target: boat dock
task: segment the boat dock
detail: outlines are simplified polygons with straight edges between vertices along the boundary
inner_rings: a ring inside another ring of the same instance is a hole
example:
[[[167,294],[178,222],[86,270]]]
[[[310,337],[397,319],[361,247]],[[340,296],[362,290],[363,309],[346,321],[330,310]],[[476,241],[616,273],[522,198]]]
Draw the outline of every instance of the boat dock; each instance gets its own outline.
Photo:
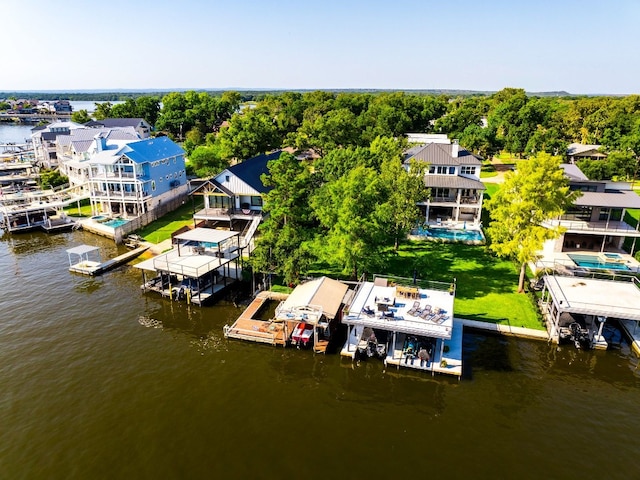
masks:
[[[137,257],[149,248],[148,246],[142,246],[118,256],[105,262],[96,261],[91,259],[89,255],[93,252],[97,252],[100,248],[86,245],[82,245],[77,247],[67,250],[69,257],[70,264],[69,271],[77,273],[95,276],[124,264]],[[72,255],[77,255],[80,260],[76,263],[72,263]]]
[[[256,315],[268,300],[283,301],[289,296],[285,294],[279,294],[267,291],[264,291],[259,293],[231,326],[225,324],[224,331],[225,338],[231,338],[275,345],[286,346],[289,334],[292,332],[296,324],[296,321],[288,321],[260,320],[255,318]]]

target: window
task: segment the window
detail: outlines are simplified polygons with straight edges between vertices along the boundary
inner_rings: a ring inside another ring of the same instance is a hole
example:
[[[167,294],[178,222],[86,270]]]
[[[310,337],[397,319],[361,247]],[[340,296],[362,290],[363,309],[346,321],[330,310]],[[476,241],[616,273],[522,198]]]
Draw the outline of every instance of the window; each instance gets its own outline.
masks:
[[[155,181],[152,181],[151,183],[151,187],[152,191],[155,191],[156,189],[156,185]]]
[[[449,174],[451,175],[455,175],[455,167],[451,166],[450,168],[449,166]]]
[[[263,204],[262,197],[260,196],[252,196],[251,199],[251,205],[254,206],[262,206]]]
[[[230,176],[228,175],[225,176],[225,181],[228,182],[230,181]]]
[[[476,167],[472,166],[462,166],[461,169],[461,174],[474,175],[476,174]]]
[[[429,174],[434,174],[435,172],[435,166],[430,166],[429,170]]]

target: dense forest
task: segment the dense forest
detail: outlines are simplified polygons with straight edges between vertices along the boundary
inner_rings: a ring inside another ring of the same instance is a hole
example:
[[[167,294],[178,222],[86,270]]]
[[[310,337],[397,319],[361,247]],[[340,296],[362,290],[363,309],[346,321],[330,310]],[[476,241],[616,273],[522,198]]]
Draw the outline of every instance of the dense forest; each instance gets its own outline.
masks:
[[[251,260],[257,271],[279,273],[288,282],[294,282],[318,262],[340,267],[345,275],[356,277],[364,270],[374,271],[386,255],[394,255],[399,243],[419,218],[416,202],[426,198],[421,167],[413,164],[408,171],[401,166],[406,132],[444,133],[484,159],[503,151],[520,159],[546,154],[563,156],[569,143],[599,144],[609,155],[607,161],[587,161],[580,165],[590,177],[629,179],[637,175],[640,146],[640,97],[557,97],[528,95],[524,90],[508,88],[490,95],[430,95],[401,92],[284,92],[262,95],[257,101],[247,102],[241,93],[230,91],[216,95],[206,92],[172,92],[162,96],[140,96],[116,105],[99,103],[94,114],[97,118],[139,116],[153,124],[157,134],[168,135],[182,143],[188,155],[190,172],[199,176],[215,175],[232,163],[287,146],[290,152],[306,152],[306,162],[288,152],[269,164],[270,173],[262,180],[273,188],[265,198],[264,210],[270,214],[260,228],[261,236]]]
[[[201,175],[213,174],[230,161],[240,161],[260,153],[283,147],[308,150],[321,158],[334,148],[368,147],[376,137],[402,138],[407,132],[444,133],[481,157],[488,158],[502,151],[521,158],[541,152],[562,156],[570,143],[596,144],[609,154],[607,161],[586,161],[579,166],[593,179],[630,178],[635,175],[640,154],[640,96],[612,97],[560,97],[528,95],[523,89],[507,88],[490,95],[431,95],[402,92],[331,92],[327,91],[263,93],[259,99],[249,102],[243,93],[229,91],[214,95],[208,92],[172,92],[162,96],[142,96],[127,99],[124,104],[98,103],[95,118],[137,116],[144,117],[160,132],[184,142],[194,173]]]
[[[530,95],[521,89],[507,88],[492,94],[472,94],[344,91],[270,92],[219,92],[191,91],[132,96],[115,105],[109,101],[97,102],[93,117],[143,117],[153,125],[156,135],[167,135],[182,143],[187,153],[189,173],[203,177],[215,175],[234,162],[240,162],[258,154],[286,147],[289,152],[305,152],[306,162],[287,152],[269,165],[270,173],[262,180],[273,188],[264,200],[264,209],[269,215],[260,227],[261,235],[251,261],[257,271],[278,273],[288,282],[294,282],[318,263],[336,266],[353,278],[363,271],[374,271],[386,255],[392,255],[420,216],[416,203],[427,196],[422,178],[424,166],[412,165],[408,171],[401,165],[408,132],[443,133],[483,159],[502,153],[521,159],[547,154],[564,157],[569,143],[597,144],[609,155],[605,161],[582,161],[579,166],[591,179],[631,179],[637,177],[640,154],[640,95],[581,97]],[[74,112],[74,121],[85,121],[90,118],[86,111]]]

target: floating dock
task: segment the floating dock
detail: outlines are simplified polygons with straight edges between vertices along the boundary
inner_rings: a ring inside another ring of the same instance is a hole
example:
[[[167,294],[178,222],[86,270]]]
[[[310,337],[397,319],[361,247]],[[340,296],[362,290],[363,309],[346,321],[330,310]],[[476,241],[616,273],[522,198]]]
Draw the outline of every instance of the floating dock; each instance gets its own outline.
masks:
[[[101,274],[116,267],[126,263],[140,255],[150,247],[142,246],[118,256],[105,262],[102,262],[90,259],[89,254],[98,251],[100,247],[94,247],[86,245],[82,245],[77,247],[67,250],[69,257],[70,265],[69,270],[72,272],[93,276]],[[76,263],[72,263],[72,255],[79,255],[80,261]]]

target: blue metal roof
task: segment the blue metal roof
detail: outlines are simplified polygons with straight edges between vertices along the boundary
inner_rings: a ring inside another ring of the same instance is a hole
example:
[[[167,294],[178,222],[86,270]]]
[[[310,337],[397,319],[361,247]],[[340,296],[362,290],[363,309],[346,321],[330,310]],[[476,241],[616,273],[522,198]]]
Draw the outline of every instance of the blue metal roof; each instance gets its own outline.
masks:
[[[260,193],[265,193],[272,189],[264,186],[260,178],[261,174],[269,174],[267,163],[280,157],[282,151],[278,151],[268,154],[263,154],[246,160],[240,163],[228,168],[229,171]]]
[[[184,155],[185,151],[168,137],[155,137],[157,138],[147,139],[135,142],[128,143],[122,152],[134,162],[139,163],[152,162],[180,155]]]

